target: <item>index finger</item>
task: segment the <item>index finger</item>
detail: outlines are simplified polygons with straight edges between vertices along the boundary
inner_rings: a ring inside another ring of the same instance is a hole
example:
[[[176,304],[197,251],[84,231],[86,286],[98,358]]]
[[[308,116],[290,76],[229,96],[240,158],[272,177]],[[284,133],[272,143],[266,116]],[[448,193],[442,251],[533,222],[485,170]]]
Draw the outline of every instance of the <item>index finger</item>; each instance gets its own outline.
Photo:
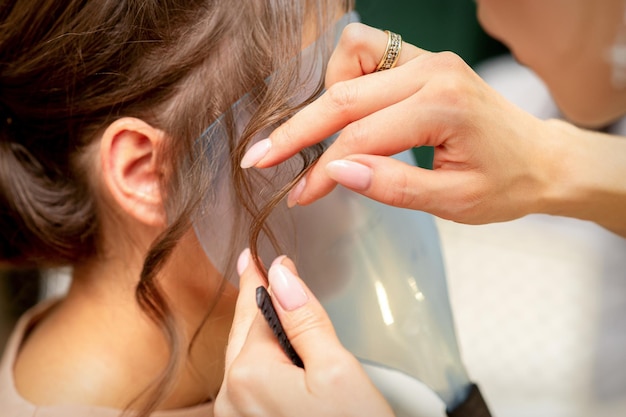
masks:
[[[327,91],[319,98],[271,133],[269,138],[258,145],[264,148],[265,155],[252,165],[263,169],[275,165],[294,155],[302,149],[322,141],[342,129],[349,124],[411,95],[417,87],[395,82],[394,70],[386,71],[373,74],[383,54],[388,36],[385,32],[362,24],[354,23],[346,27],[329,62],[326,78]],[[401,66],[407,62],[428,52],[404,42],[400,54],[397,65]]]

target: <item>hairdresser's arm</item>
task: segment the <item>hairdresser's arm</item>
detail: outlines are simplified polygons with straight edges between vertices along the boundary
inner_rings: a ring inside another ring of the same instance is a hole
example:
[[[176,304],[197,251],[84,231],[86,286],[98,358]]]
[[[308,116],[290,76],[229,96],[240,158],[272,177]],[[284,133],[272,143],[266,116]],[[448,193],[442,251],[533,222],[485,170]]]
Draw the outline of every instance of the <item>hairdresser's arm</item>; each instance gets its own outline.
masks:
[[[626,238],[626,138],[580,129],[562,121],[553,120],[547,122],[553,130],[558,147],[548,160],[552,164],[560,168],[559,174],[551,180],[550,194],[544,197],[545,205],[539,212],[576,218],[592,221]]]
[[[355,357],[343,348],[336,336],[332,324],[321,305],[297,275],[293,263],[285,258],[280,258],[269,270],[270,287],[279,317],[292,344],[304,362],[305,369],[293,365],[280,348],[268,325],[257,311],[255,300],[255,289],[264,282],[245,251],[242,255],[239,264],[241,270],[240,291],[226,356],[225,380],[215,402],[215,417],[271,416],[276,417],[363,416],[392,417],[393,413],[383,397],[376,389]]]
[[[330,192],[337,182],[353,190],[385,203],[429,212],[441,217],[464,223],[478,224],[510,220],[532,213],[558,214],[592,221],[626,236],[626,140],[578,129],[562,122],[539,120],[508,102],[490,87],[456,55],[449,53],[429,53],[404,42],[397,68],[372,74],[387,41],[384,32],[359,24],[352,24],[346,29],[330,62],[326,82],[329,91],[272,133],[269,140],[256,149],[256,156],[243,162],[262,168],[279,163],[302,148],[318,142],[335,132],[343,131],[308,174],[305,182],[289,195],[289,204],[308,204]],[[407,165],[386,156],[423,144],[435,147],[433,171]]]

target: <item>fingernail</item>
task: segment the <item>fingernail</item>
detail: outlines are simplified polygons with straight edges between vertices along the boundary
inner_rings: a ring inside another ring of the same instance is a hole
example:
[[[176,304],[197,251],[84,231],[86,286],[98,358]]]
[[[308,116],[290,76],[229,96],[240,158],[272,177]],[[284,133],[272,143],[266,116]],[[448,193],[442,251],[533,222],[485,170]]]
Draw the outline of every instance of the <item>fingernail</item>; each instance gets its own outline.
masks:
[[[370,187],[372,179],[372,168],[356,162],[345,160],[336,160],[327,164],[325,168],[328,175],[334,180],[347,187],[355,190],[364,191]]]
[[[280,304],[285,311],[292,311],[302,306],[308,301],[308,297],[296,276],[286,267],[281,264],[277,264],[270,267],[268,274],[268,278],[273,296]]]
[[[249,148],[247,152],[244,155],[240,163],[240,167],[245,169],[254,166],[266,156],[269,151],[271,147],[271,142],[269,138],[259,141]]]
[[[286,257],[286,255],[281,255],[274,259],[274,260],[271,265],[272,266],[277,265],[282,263],[282,262]]]
[[[298,201],[306,185],[306,179],[304,176],[298,183],[289,193],[287,199],[287,204],[289,208],[291,208],[298,204]]]
[[[239,257],[237,263],[237,270],[239,275],[242,275],[243,273],[246,269],[249,263],[250,257],[250,250],[251,249],[247,248],[242,251],[242,252]]]

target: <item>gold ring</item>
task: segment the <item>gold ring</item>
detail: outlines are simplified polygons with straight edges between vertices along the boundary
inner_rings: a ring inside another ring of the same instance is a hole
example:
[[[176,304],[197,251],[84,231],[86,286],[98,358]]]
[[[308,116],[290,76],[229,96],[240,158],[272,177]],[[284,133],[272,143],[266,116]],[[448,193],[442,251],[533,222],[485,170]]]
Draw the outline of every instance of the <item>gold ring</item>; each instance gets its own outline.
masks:
[[[400,35],[392,32],[388,30],[385,30],[388,36],[387,46],[384,53],[378,65],[375,70],[375,72],[386,70],[393,68],[396,64],[398,60],[401,51],[402,43],[402,39]]]

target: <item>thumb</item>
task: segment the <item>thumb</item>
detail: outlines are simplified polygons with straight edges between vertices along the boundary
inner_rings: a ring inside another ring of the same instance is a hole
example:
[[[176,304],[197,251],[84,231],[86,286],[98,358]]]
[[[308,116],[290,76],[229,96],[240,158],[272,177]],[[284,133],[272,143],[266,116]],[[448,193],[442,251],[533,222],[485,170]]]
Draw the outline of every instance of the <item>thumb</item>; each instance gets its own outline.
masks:
[[[328,363],[336,360],[337,356],[344,356],[347,352],[338,339],[331,321],[323,307],[303,281],[298,277],[295,266],[291,260],[285,257],[281,257],[274,262],[267,273],[275,308],[284,329],[292,345],[303,361],[305,368],[317,369]]]

